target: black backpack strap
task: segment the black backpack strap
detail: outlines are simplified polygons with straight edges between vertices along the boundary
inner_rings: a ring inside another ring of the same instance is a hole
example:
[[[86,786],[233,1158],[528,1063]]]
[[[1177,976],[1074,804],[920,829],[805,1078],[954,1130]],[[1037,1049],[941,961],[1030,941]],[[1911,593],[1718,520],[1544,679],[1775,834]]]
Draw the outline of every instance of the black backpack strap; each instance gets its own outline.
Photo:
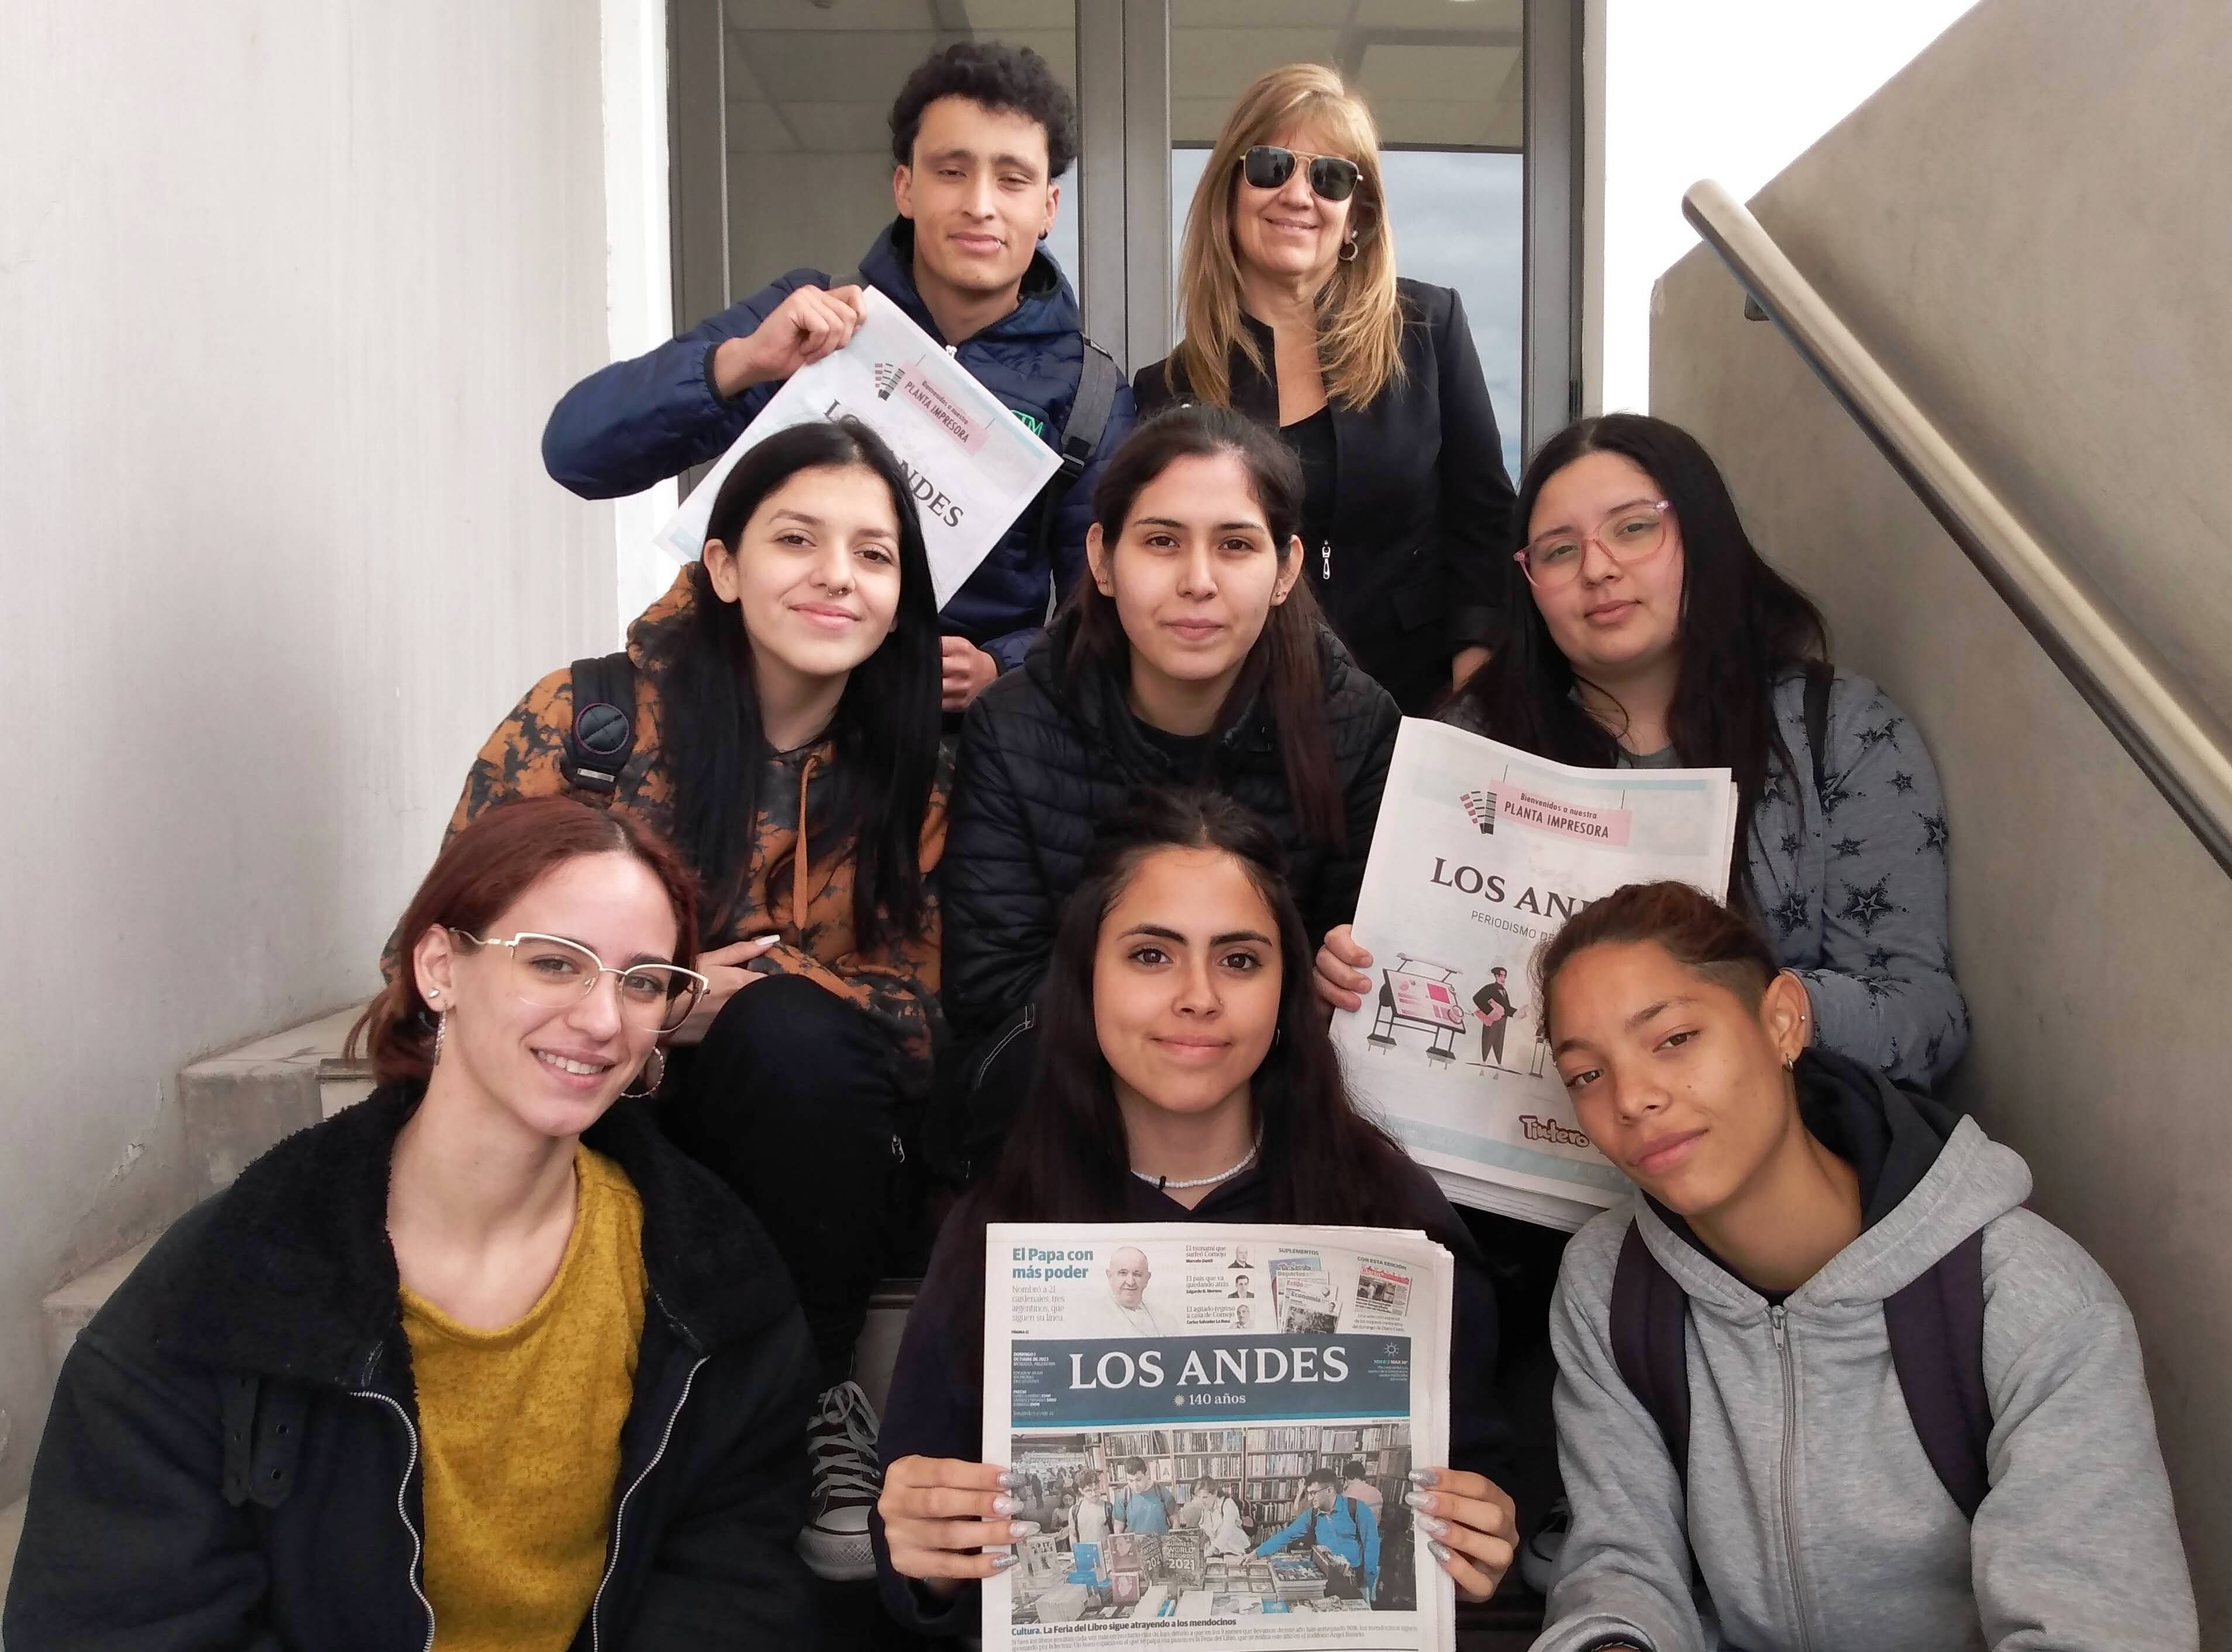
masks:
[[[1810,753],[1814,795],[1817,803],[1827,794],[1826,761],[1830,694],[1833,681],[1833,670],[1826,661],[1810,660],[1807,663],[1804,691],[1804,724]]]
[[[1989,1489],[1989,1448],[1992,1416],[1983,1370],[1982,1231],[1977,1230],[1883,1305],[1893,1363],[1911,1422],[1935,1472],[1955,1503],[1970,1520]]]
[[[1125,382],[1122,370],[1112,354],[1088,337],[1080,335],[1084,348],[1079,387],[1055,446],[1061,464],[1041,493],[1035,541],[1038,560],[1052,567],[1056,518],[1068,492],[1089,464],[1106,428],[1119,389]]]
[[[1620,1251],[1610,1305],[1609,1329],[1612,1351],[1621,1377],[1658,1427],[1679,1478],[1686,1486],[1690,1418],[1690,1401],[1686,1359],[1688,1297],[1651,1252],[1638,1226],[1631,1224]]]
[[[635,667],[628,654],[624,651],[602,657],[577,659],[573,664],[571,682],[574,719],[566,736],[560,768],[569,785],[580,790],[613,794],[633,752],[635,742]]]

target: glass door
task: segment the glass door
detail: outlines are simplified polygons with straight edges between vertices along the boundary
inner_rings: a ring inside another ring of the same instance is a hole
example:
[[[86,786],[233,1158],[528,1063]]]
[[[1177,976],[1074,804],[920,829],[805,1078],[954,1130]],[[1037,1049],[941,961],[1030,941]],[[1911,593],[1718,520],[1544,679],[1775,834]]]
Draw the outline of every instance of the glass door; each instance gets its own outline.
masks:
[[[989,36],[1033,47],[1079,94],[1082,144],[1047,247],[1080,291],[1087,331],[1132,368],[1166,354],[1172,340],[1172,266],[1193,185],[1225,113],[1250,80],[1279,63],[1307,60],[1335,64],[1364,89],[1379,120],[1401,273],[1462,293],[1515,470],[1522,448],[1561,425],[1578,406],[1579,0],[670,0],[674,258],[678,325],[687,327],[788,269],[849,269],[892,215],[887,108],[910,69],[938,44]]]

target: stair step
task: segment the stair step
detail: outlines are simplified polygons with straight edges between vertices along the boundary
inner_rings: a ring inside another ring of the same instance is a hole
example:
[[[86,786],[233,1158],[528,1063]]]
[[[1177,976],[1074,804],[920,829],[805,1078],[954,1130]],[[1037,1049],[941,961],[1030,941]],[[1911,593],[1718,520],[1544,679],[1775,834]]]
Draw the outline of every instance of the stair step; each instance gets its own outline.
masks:
[[[42,1306],[49,1370],[59,1373],[63,1359],[80,1332],[153,1246],[152,1237],[85,1272],[43,1298]]]
[[[289,1134],[309,1126],[370,1093],[369,1067],[341,1059],[341,1046],[362,1005],[354,1005],[194,1064],[181,1071],[179,1092],[190,1161],[197,1175],[197,1195],[216,1191],[230,1184],[247,1164]]]

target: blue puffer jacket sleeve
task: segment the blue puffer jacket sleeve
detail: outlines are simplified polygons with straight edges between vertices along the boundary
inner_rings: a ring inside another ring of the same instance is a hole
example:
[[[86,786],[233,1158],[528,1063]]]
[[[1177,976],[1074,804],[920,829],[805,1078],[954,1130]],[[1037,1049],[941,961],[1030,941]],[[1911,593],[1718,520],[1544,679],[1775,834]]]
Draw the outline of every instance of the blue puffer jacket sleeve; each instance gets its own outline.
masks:
[[[1093,495],[1108,461],[1137,422],[1136,402],[1129,385],[1119,381],[1101,437],[1086,468],[1066,494],[1058,510],[1054,539],[1054,577],[1057,602],[1066,601],[1087,571],[1086,539],[1093,517]],[[1014,668],[1044,632],[1043,625],[1022,628],[989,640],[984,646],[1003,672]]]
[[[1763,794],[1749,856],[1754,887],[1783,962],[1807,984],[1821,1045],[1874,1066],[1900,1081],[1928,1087],[1951,1068],[1969,1041],[1969,1014],[1953,973],[1948,917],[1946,808],[1932,760],[1914,723],[1871,680],[1839,671],[1830,696],[1823,795],[1815,802],[1804,716],[1802,675],[1786,678],[1776,689],[1775,710],[1801,779],[1778,774]]]
[[[828,277],[820,271],[799,268],[677,338],[637,358],[612,364],[582,379],[558,400],[542,435],[542,458],[552,478],[581,496],[597,500],[634,494],[723,453],[773,396],[775,385],[757,385],[732,400],[723,398],[713,388],[711,359],[722,341],[750,334],[797,287],[827,285]]]

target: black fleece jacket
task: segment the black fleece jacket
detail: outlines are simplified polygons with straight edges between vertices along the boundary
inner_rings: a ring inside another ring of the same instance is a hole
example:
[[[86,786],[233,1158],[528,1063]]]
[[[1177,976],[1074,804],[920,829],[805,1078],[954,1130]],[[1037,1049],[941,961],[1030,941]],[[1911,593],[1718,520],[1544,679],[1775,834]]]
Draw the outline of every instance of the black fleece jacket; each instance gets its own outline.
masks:
[[[886,1466],[910,1454],[975,1461],[982,1459],[981,1322],[971,1283],[985,1267],[971,1195],[949,1216],[907,1322],[879,1432],[879,1453]],[[1429,1174],[1405,1160],[1399,1226],[1420,1230],[1450,1251],[1455,1262],[1449,1466],[1502,1480],[1511,1440],[1494,1390],[1499,1321],[1494,1289],[1476,1243]],[[1127,1179],[1126,1221],[1249,1223],[1268,1221],[1263,1178],[1253,1170],[1214,1189],[1191,1210],[1145,1181]],[[892,1571],[880,1516],[872,1516],[871,1529],[886,1605],[900,1622],[923,1633],[944,1636],[974,1632],[980,1596],[973,1584],[946,1603],[938,1601]]]
[[[436,1624],[423,1590],[423,1501],[414,1390],[385,1215],[391,1150],[420,1092],[395,1086],[282,1143],[172,1227],[78,1338],[66,1362],[40,1451],[1,1633],[11,1652],[380,1652],[432,1645]],[[648,1297],[604,1581],[573,1647],[669,1649],[811,1645],[814,1631],[810,1584],[792,1548],[807,1505],[804,1423],[812,1405],[813,1357],[784,1268],[747,1210],[708,1173],[665,1144],[646,1111],[622,1101],[583,1137],[625,1170],[640,1196]]]
[[[1411,715],[1425,715],[1450,686],[1451,661],[1457,648],[1495,642],[1502,579],[1497,563],[1516,548],[1510,524],[1515,494],[1504,466],[1501,436],[1462,301],[1453,289],[1405,279],[1396,283],[1405,324],[1398,349],[1405,373],[1366,407],[1332,403],[1337,472],[1330,541],[1307,547],[1308,575],[1322,605],[1361,663]],[[1233,407],[1271,427],[1278,426],[1277,379],[1236,347],[1228,361]],[[1133,379],[1141,418],[1193,395],[1174,357],[1143,368]],[[1244,314],[1243,319],[1268,366],[1275,360],[1270,328]]]
[[[950,1020],[964,1036],[982,1035],[1035,996],[1048,963],[1061,904],[1076,886],[1094,829],[1134,786],[1205,780],[1266,819],[1288,853],[1289,876],[1313,941],[1353,917],[1401,714],[1390,695],[1359,669],[1330,633],[1321,633],[1326,720],[1345,807],[1346,844],[1339,849],[1308,840],[1294,812],[1269,707],[1260,700],[1241,712],[1208,752],[1206,774],[1179,774],[1170,753],[1145,733],[1126,703],[1126,685],[1109,671],[1087,667],[1072,683],[1062,664],[1074,632],[1074,616],[1064,614],[1018,670],[998,679],[969,708],[964,729],[941,883],[945,917],[944,1004]]]

